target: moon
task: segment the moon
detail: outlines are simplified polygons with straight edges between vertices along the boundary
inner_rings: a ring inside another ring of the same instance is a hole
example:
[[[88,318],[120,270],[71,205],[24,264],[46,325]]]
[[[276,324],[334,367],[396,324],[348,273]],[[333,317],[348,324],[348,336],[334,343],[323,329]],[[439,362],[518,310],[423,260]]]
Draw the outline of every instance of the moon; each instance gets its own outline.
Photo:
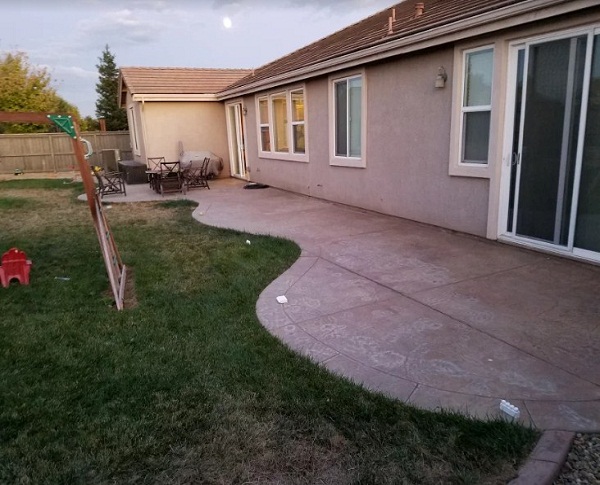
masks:
[[[223,21],[223,25],[226,29],[230,29],[232,26],[232,19],[231,21],[230,17],[224,17],[222,23]]]

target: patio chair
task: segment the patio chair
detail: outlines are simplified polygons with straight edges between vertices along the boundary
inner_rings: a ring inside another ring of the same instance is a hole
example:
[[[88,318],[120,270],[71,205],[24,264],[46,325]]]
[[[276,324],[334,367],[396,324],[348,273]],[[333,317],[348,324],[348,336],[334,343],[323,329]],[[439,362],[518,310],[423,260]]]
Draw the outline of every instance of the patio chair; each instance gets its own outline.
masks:
[[[160,162],[160,174],[158,179],[159,193],[162,195],[169,192],[183,192],[185,188],[182,177],[182,173],[180,169],[180,162]]]
[[[198,165],[198,160],[190,160],[190,167],[183,172],[186,188],[205,187],[209,189],[208,180],[208,167],[211,159],[207,157]]]
[[[126,196],[126,188],[123,174],[119,172],[108,172],[103,169],[96,169],[92,171],[97,181],[97,192],[101,198],[108,195],[113,195],[122,194]]]
[[[158,178],[160,171],[160,167],[161,163],[166,162],[165,157],[147,157],[147,166],[148,168],[146,172],[147,176],[147,180],[151,188],[159,193]]]

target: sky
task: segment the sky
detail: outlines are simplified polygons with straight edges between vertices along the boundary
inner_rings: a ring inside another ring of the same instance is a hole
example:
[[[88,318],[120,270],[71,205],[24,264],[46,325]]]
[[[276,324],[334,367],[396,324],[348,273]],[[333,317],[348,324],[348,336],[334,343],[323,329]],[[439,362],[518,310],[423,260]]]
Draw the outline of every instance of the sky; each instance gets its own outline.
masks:
[[[47,69],[60,96],[78,108],[82,116],[95,116],[97,65],[105,45],[114,54],[117,66],[239,68],[254,68],[276,59],[390,6],[398,1],[390,0],[151,0],[20,0],[0,3],[0,54],[19,51],[27,53],[31,64]]]

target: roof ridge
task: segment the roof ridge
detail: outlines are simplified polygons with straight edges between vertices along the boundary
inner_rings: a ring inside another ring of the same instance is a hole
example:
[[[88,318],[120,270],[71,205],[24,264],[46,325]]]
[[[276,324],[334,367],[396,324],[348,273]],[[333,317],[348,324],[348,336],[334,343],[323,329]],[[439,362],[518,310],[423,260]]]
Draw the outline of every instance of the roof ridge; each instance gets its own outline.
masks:
[[[118,68],[121,70],[126,69],[149,70],[164,70],[195,71],[252,71],[252,68],[220,68],[198,67],[166,67],[144,66],[123,66]]]

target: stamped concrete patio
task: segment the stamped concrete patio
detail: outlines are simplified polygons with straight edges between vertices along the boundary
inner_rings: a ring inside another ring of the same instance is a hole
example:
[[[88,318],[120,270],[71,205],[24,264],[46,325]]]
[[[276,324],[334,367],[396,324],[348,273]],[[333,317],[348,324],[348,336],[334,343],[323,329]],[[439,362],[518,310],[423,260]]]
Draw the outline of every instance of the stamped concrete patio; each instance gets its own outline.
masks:
[[[262,190],[243,190],[243,183],[232,179],[213,182],[210,190],[192,190],[186,196],[200,203],[193,216],[205,224],[292,239],[302,247],[302,255],[294,265],[263,291],[256,305],[258,317],[264,326],[291,348],[310,357],[314,361],[369,388],[428,409],[450,408],[481,418],[500,415],[499,402],[504,398],[521,409],[520,421],[544,429],[600,431],[600,268],[429,226],[269,188]],[[128,186],[128,196],[105,198],[114,202],[157,199],[147,186]],[[275,298],[284,294],[289,302],[280,305]]]

